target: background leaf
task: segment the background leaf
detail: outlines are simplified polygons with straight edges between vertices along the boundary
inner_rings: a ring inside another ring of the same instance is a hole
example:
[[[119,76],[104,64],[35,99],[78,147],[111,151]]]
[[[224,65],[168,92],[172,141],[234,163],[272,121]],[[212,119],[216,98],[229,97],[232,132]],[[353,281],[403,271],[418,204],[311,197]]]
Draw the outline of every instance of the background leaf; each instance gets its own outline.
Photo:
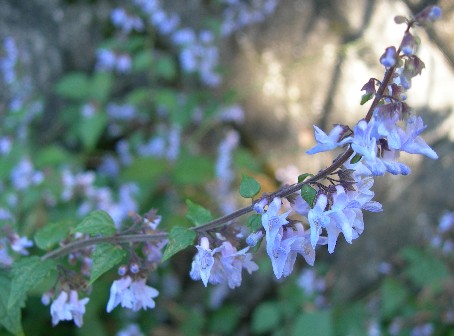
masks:
[[[401,283],[394,279],[390,278],[386,278],[382,284],[380,288],[381,300],[380,313],[383,318],[391,318],[396,315],[398,309],[406,300],[409,294],[405,286]]]
[[[84,147],[88,150],[93,149],[98,142],[107,124],[108,118],[105,113],[96,113],[92,116],[87,118],[82,118],[78,126],[79,126],[78,133]]]
[[[436,291],[440,290],[443,279],[448,278],[449,272],[445,264],[439,259],[425,251],[422,251],[416,248],[408,247],[402,250],[401,253],[404,258],[407,262],[409,266],[405,269],[405,273],[414,284],[421,287],[428,287]]]
[[[252,318],[252,322],[251,327],[253,332],[257,333],[261,333],[270,332],[274,329],[277,328],[280,323],[281,319],[279,307],[278,303],[272,302],[262,302],[254,311]]]
[[[319,312],[303,313],[296,319],[293,330],[292,335],[297,336],[311,336],[315,335],[320,336],[329,336],[334,335],[333,330],[333,326],[330,311],[321,311]]]
[[[69,73],[59,80],[56,86],[56,93],[65,98],[76,100],[81,100],[87,98],[90,88],[89,82],[88,78],[86,74],[81,72],[73,72]]]
[[[149,157],[136,158],[133,163],[124,169],[121,175],[121,179],[127,181],[132,181],[140,183],[147,183],[155,181],[159,177],[163,175],[168,170],[168,166],[165,160]]]

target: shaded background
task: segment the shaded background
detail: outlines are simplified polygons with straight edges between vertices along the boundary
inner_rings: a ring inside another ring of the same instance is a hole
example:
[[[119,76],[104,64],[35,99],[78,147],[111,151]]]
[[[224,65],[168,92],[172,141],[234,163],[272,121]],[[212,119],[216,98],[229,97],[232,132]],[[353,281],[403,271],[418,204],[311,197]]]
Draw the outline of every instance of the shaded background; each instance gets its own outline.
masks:
[[[240,132],[242,145],[264,161],[266,169],[262,177],[270,190],[282,183],[293,183],[300,172],[315,172],[328,165],[334,158],[332,152],[310,157],[304,152],[314,144],[312,124],[328,130],[334,122],[352,125],[365,114],[368,105],[360,106],[361,88],[371,76],[381,79],[383,71],[378,59],[388,45],[399,43],[404,26],[397,26],[393,21],[394,15],[408,15],[436,2],[443,8],[443,18],[433,29],[416,29],[423,43],[418,53],[427,66],[422,75],[414,79],[409,95],[409,103],[424,119],[428,127],[423,137],[439,155],[440,160],[402,157],[412,167],[412,174],[406,178],[389,176],[378,178],[374,190],[385,211],[365,218],[366,228],[364,234],[350,246],[340,241],[333,256],[321,252],[318,257],[329,262],[328,282],[334,302],[342,304],[359,297],[374,288],[383,275],[378,268],[383,261],[391,262],[403,246],[421,243],[443,211],[454,210],[454,144],[454,1],[440,1],[329,1],[281,0],[274,13],[259,23],[247,26],[220,41],[221,68],[224,75],[224,84],[212,90],[217,94],[233,89],[245,113],[245,122],[234,127]],[[43,144],[58,142],[64,132],[54,122],[63,103],[55,94],[53,84],[67,72],[77,70],[91,72],[96,62],[96,49],[110,29],[106,22],[115,3],[108,1],[4,1],[0,2],[0,40],[7,36],[13,36],[21,50],[28,56],[21,70],[32,78],[26,89],[44,97],[44,114],[35,127]],[[165,4],[165,9],[178,13],[186,25],[197,29],[205,14],[212,14],[210,5],[203,1],[170,1]],[[274,280],[254,275],[253,280],[245,280],[245,288],[233,293],[233,301],[242,296],[245,306],[252,307],[273,292]],[[255,282],[251,295],[244,296],[249,291],[248,282]],[[193,294],[186,294],[190,298],[199,294],[195,288]],[[183,260],[187,265],[181,269],[188,271],[188,260]],[[0,101],[4,98],[0,86]],[[121,92],[133,89],[125,86]]]

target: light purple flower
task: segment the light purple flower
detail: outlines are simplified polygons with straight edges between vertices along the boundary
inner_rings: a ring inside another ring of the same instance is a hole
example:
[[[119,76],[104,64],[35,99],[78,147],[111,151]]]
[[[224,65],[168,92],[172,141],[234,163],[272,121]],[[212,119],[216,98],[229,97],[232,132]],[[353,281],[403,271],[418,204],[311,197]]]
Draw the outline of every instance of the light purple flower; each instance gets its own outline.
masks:
[[[205,286],[206,287],[208,283],[210,276],[211,270],[214,264],[214,260],[213,255],[216,251],[211,250],[209,247],[209,242],[207,237],[201,237],[200,245],[196,245],[198,252],[195,256],[191,268],[190,275],[193,280],[197,280],[201,279]]]
[[[199,251],[196,255],[192,264],[190,275],[193,280],[197,280],[201,279],[206,287],[208,283],[213,284],[226,284],[232,289],[241,285],[242,277],[242,269],[245,268],[250,274],[259,268],[252,260],[252,255],[248,252],[249,246],[239,251],[228,241],[224,241],[221,246],[211,250],[208,245],[208,239],[204,236],[201,240],[201,246],[196,246]]]
[[[272,263],[273,271],[277,279],[279,279],[283,276],[288,276],[292,271],[294,262],[295,262],[297,253],[292,251],[292,245],[298,237],[296,236],[292,236],[283,239],[282,235],[279,233],[274,237],[274,241],[271,245],[268,240],[267,248],[267,252],[269,256]]]
[[[337,125],[332,129],[328,135],[321,129],[314,125],[315,132],[314,133],[316,141],[317,141],[317,145],[306,152],[308,154],[313,154],[325,151],[328,151],[344,145],[345,141],[339,141],[341,137],[345,130],[343,126]]]
[[[252,255],[248,252],[249,246],[239,251],[234,247],[232,246],[230,242],[226,241],[220,247],[216,249],[218,253],[212,273],[215,278],[220,278],[215,282],[222,283],[227,282],[228,286],[232,289],[241,285],[242,279],[242,269],[245,268],[249,274],[258,269],[258,267],[256,263],[252,261]]]
[[[0,265],[6,266],[10,266],[13,262],[13,260],[11,256],[9,254],[6,245],[6,239],[2,239],[1,241],[0,239]]]
[[[250,234],[246,239],[246,241],[247,245],[252,246],[250,247],[256,246],[259,241],[263,236],[263,232],[262,231],[258,231]]]
[[[311,243],[310,238],[310,230],[305,230],[301,223],[296,223],[295,225],[296,231],[289,229],[286,230],[286,237],[297,236],[297,239],[292,243],[291,250],[303,256],[305,260],[309,265],[313,266],[315,261],[315,250]],[[319,237],[317,244],[321,245],[325,244],[325,237]],[[284,272],[284,276],[286,276],[291,273],[289,273],[286,275]]]
[[[400,135],[401,137],[402,147],[401,145],[400,150],[413,154],[422,154],[432,159],[438,159],[438,155],[427,144],[427,143],[418,135],[422,133],[426,126],[424,126],[422,118],[414,116],[410,116],[407,121],[406,130],[404,134],[402,130]]]
[[[157,297],[160,293],[154,288],[146,285],[146,278],[140,278],[140,279],[133,281],[130,286],[130,289],[133,296],[134,297],[132,310],[137,311],[141,309],[147,310],[147,308],[155,308],[155,302],[153,299]]]
[[[385,52],[380,58],[380,63],[387,68],[394,66],[396,62],[396,58],[397,54],[396,50],[394,46],[390,47],[388,47],[385,51]]]
[[[26,237],[20,237],[16,234],[14,234],[11,238],[11,246],[12,250],[23,255],[28,255],[29,253],[26,248],[29,248],[33,246],[33,242]]]
[[[127,276],[114,281],[110,290],[110,297],[106,308],[107,312],[111,312],[114,308],[120,304],[123,307],[137,311],[141,309],[154,308],[155,306],[154,298],[158,296],[159,292],[152,287],[146,285],[146,278],[141,278],[133,280],[130,276]]]
[[[265,209],[264,209],[268,204],[268,199],[265,197],[254,203],[253,208],[254,211],[258,214],[263,214],[265,213]]]
[[[380,113],[380,109],[376,109],[374,112],[374,117],[373,128],[371,131],[371,136],[377,139],[383,138],[387,138],[388,147],[392,149],[399,149],[401,145],[401,138],[398,131],[402,129],[396,124],[399,120],[399,114],[391,108],[389,112],[385,113]]]
[[[308,219],[310,226],[310,241],[313,248],[316,246],[323,228],[326,228],[330,221],[330,219],[325,209],[327,205],[328,201],[327,196],[321,193],[317,198],[317,199],[313,208],[309,210],[308,215]]]
[[[132,282],[131,277],[127,276],[114,281],[113,281],[112,285],[110,289],[110,295],[106,310],[110,312],[120,303],[122,307],[132,309],[133,305],[134,298],[132,293],[129,288]]]
[[[364,120],[359,121],[354,130],[354,136],[348,141],[352,143],[351,144],[353,150],[357,153],[363,156],[363,162],[372,173],[373,175],[378,176],[383,175],[386,171],[386,167],[377,156],[377,147],[376,138],[372,137],[372,131],[374,127],[374,118],[368,123]]]
[[[266,232],[267,245],[273,245],[275,241],[275,238],[279,231],[284,225],[288,224],[286,218],[291,211],[278,215],[281,207],[281,200],[276,197],[268,206],[267,211],[261,216],[262,224]]]
[[[331,254],[334,250],[337,238],[337,234],[335,234],[335,238],[330,236],[330,232],[328,231],[335,223],[336,227],[334,231],[335,233],[338,228],[344,234],[345,239],[348,243],[352,243],[353,235],[353,228],[352,228],[356,214],[352,208],[358,208],[359,204],[357,201],[351,201],[347,194],[342,186],[336,186],[336,193],[333,194],[333,203],[330,210],[327,212],[331,219],[330,227],[327,227],[328,235],[328,249]]]
[[[309,204],[304,200],[300,194],[298,194],[298,195],[291,204],[293,210],[298,214],[304,217],[307,217],[308,213],[309,212],[311,208]]]
[[[65,291],[60,292],[59,296],[52,302],[50,310],[51,308],[52,323],[54,326],[62,320],[73,320],[77,327],[81,327],[83,323],[83,315],[85,312],[85,306],[88,302],[90,298],[86,298],[79,300],[77,291],[71,290],[69,294]]]

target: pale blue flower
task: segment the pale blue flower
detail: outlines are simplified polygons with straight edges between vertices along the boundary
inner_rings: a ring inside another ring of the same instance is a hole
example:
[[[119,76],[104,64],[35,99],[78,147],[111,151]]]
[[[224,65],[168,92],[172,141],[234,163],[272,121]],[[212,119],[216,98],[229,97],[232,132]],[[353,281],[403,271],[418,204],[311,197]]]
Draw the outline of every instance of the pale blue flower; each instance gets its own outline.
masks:
[[[344,127],[340,125],[336,125],[331,131],[328,135],[321,129],[314,125],[315,133],[314,131],[315,138],[318,144],[306,152],[308,154],[313,154],[325,151],[328,151],[344,145],[345,141],[339,141],[344,131]]]
[[[209,242],[207,237],[201,237],[200,245],[196,245],[198,252],[195,256],[193,261],[191,270],[190,275],[193,280],[197,280],[201,279],[206,288],[207,286],[211,271],[213,267],[214,263],[214,259],[213,254],[217,251],[209,249]]]
[[[310,226],[310,241],[313,248],[316,246],[323,228],[324,228],[329,224],[330,220],[328,215],[325,210],[328,202],[327,196],[321,193],[317,198],[314,206],[308,213],[308,219]]]
[[[396,53],[397,55],[396,49],[393,45],[392,47],[388,47],[385,51],[385,52],[380,58],[380,63],[387,68],[394,66],[396,62]]]
[[[413,154],[422,154],[432,159],[438,159],[438,156],[433,149],[428,146],[426,142],[419,136],[427,126],[424,126],[422,118],[414,116],[410,116],[407,121],[406,129],[405,133],[401,132],[401,137],[402,145],[400,148],[400,150]]]
[[[159,292],[152,287],[146,285],[146,279],[144,278],[132,279],[129,275],[113,282],[110,291],[110,295],[106,310],[110,312],[117,306],[121,304],[122,307],[137,311],[141,309],[147,310],[147,308],[155,308],[155,303],[154,299],[158,296]]]
[[[250,274],[258,269],[258,267],[256,263],[252,261],[252,257],[251,253],[247,253],[249,246],[239,251],[234,247],[227,241],[222,244],[216,251],[220,253],[218,266],[222,267],[222,271],[218,272],[223,276],[222,283],[227,282],[228,286],[232,289],[241,285],[242,279],[242,269],[245,268],[248,272]]]
[[[263,226],[266,232],[267,245],[274,244],[275,238],[279,231],[284,225],[288,224],[286,218],[291,211],[278,215],[281,207],[281,202],[280,198],[275,197],[268,207],[267,211],[263,214],[261,218]]]
[[[147,310],[147,308],[155,308],[155,303],[154,299],[160,294],[155,288],[146,285],[146,278],[140,278],[140,279],[133,281],[130,286],[131,293],[133,294],[134,298],[132,310],[137,311],[141,309]]]
[[[114,281],[113,282],[110,289],[110,296],[108,301],[106,310],[109,314],[117,305],[121,304],[122,307],[132,309],[133,305],[134,298],[132,293],[130,290],[130,286],[132,282],[131,277],[127,276]]]
[[[363,162],[372,173],[372,174],[376,176],[383,175],[386,171],[386,167],[377,156],[377,147],[376,138],[372,137],[371,135],[374,125],[374,118],[368,123],[364,120],[362,120],[355,126],[354,131],[354,137],[350,140],[352,148],[355,152],[363,156]]]
[[[396,111],[391,111],[385,115],[385,113],[379,113],[377,108],[374,113],[374,121],[373,126],[374,128],[371,133],[373,137],[377,139],[382,138],[387,138],[388,147],[392,149],[399,149],[401,145],[401,138],[399,134],[400,127],[396,125],[399,120],[399,115]]]
[[[258,232],[251,233],[246,239],[246,241],[247,245],[252,246],[250,247],[256,246],[259,241],[263,236],[263,232],[261,231],[256,231]]]
[[[65,291],[60,292],[60,293],[56,300],[54,300],[50,307],[52,319],[52,323],[54,326],[62,320],[73,320],[77,327],[81,327],[83,323],[83,315],[85,312],[85,306],[88,302],[90,298],[86,298],[79,300],[77,291],[71,290],[69,294]]]
[[[296,252],[291,253],[292,251],[291,247],[297,238],[296,236],[290,237],[283,240],[281,234],[277,234],[274,239],[276,240],[271,245],[268,241],[267,248],[267,252],[270,258],[272,263],[273,271],[277,279],[280,279],[284,274],[284,269],[286,269],[286,276],[291,273],[296,257]]]

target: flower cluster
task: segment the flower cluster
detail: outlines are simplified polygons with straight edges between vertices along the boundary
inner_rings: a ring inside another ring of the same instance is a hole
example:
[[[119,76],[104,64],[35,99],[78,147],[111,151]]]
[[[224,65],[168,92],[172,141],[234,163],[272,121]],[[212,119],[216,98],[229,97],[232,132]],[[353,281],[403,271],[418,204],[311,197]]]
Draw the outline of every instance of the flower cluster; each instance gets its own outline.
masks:
[[[13,259],[10,255],[8,247],[14,252],[23,255],[27,255],[30,253],[27,249],[33,246],[33,242],[24,236],[20,236],[14,232],[7,226],[2,228],[1,233],[5,233],[5,237],[0,238],[0,267],[9,266],[13,263]],[[4,220],[6,218],[2,218],[2,208],[0,208],[0,220]]]
[[[107,312],[111,312],[114,308],[120,304],[123,308],[127,308],[136,311],[141,309],[154,308],[155,304],[154,298],[158,296],[159,292],[152,287],[146,285],[146,278],[140,278],[134,279],[130,276],[126,276],[114,281],[110,290],[110,297],[107,306]]]
[[[241,285],[242,277],[242,268],[246,269],[250,274],[258,269],[257,264],[252,259],[252,254],[248,252],[249,246],[239,251],[228,241],[223,241],[221,245],[213,249],[210,249],[210,244],[207,237],[202,237],[200,241],[200,245],[195,245],[198,251],[193,260],[190,275],[193,280],[202,280],[204,285],[226,283],[232,289]]]
[[[276,197],[266,206],[267,199],[263,198],[254,204],[254,210],[262,215],[262,225],[266,235],[266,250],[271,260],[276,278],[286,277],[291,273],[297,254],[301,254],[309,265],[314,264],[316,246],[327,244],[329,252],[333,254],[340,232],[349,244],[364,231],[363,210],[377,212],[382,210],[381,204],[372,200],[375,192],[371,191],[374,176],[379,176],[386,173],[406,175],[410,173],[410,168],[397,160],[401,151],[411,154],[421,154],[433,159],[438,159],[437,155],[420,136],[425,128],[421,117],[414,115],[406,101],[406,92],[411,86],[411,79],[422,72],[424,64],[414,53],[417,45],[415,37],[408,30],[415,23],[421,24],[439,16],[438,7],[431,7],[412,21],[408,20],[408,28],[399,48],[388,47],[380,59],[381,64],[385,66],[386,72],[384,80],[371,79],[364,86],[366,100],[376,97],[366,118],[359,121],[352,131],[347,125],[337,125],[327,134],[315,125],[316,146],[306,152],[312,154],[347,146],[350,148],[344,153],[345,159],[336,159],[329,173],[319,174],[324,177],[329,184],[324,184],[319,180],[306,182],[305,191],[311,191],[291,199],[293,211],[303,217],[303,221],[287,220],[290,210],[280,215],[281,199]],[[259,237],[260,231],[249,236],[250,241],[256,242]],[[306,232],[303,222],[310,227]]]
[[[77,327],[81,327],[83,323],[83,316],[85,312],[85,306],[88,302],[90,298],[84,298],[79,300],[78,292],[74,290],[70,290],[69,293],[63,289],[60,293],[56,299],[52,302],[50,310],[51,310],[52,322],[54,326],[61,321],[68,321],[73,320]]]

